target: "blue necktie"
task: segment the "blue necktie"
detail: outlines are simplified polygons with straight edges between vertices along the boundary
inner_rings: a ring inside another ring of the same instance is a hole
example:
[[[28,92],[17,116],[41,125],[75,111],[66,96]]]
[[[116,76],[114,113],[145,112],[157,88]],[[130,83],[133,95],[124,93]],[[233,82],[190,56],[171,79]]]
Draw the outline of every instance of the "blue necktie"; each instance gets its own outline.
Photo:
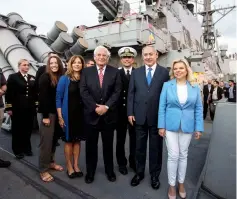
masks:
[[[152,73],[151,75],[152,68],[149,67],[148,70],[149,70],[147,76],[147,81],[149,87],[152,79]]]

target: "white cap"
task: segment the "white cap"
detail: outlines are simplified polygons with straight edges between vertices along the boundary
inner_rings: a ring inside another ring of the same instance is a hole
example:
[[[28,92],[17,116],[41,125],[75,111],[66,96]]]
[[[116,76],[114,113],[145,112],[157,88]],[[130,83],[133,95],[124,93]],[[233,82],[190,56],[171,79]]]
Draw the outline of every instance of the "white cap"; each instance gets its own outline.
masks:
[[[121,57],[136,57],[137,56],[137,52],[134,48],[128,47],[124,47],[122,48],[118,51],[118,55]]]

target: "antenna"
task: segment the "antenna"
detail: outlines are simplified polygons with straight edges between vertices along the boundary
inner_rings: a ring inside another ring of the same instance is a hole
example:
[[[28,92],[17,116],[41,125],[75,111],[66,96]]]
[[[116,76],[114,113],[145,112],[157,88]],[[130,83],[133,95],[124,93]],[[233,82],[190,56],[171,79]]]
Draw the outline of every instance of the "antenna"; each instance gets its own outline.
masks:
[[[232,6],[222,7],[216,8],[215,6],[213,10],[211,7],[211,4],[216,1],[214,0],[203,0],[203,4],[201,0],[196,0],[194,1],[196,4],[196,11],[197,9],[197,4],[199,4],[203,5],[204,8],[205,9],[201,12],[197,12],[194,14],[203,16],[203,21],[202,25],[203,29],[203,44],[204,50],[213,50],[215,46],[215,42],[216,38],[214,27],[216,23],[217,23],[229,13],[234,9],[237,7],[234,5]],[[222,15],[221,16],[219,19],[214,22],[213,23],[213,19],[212,15],[216,12],[217,12]]]

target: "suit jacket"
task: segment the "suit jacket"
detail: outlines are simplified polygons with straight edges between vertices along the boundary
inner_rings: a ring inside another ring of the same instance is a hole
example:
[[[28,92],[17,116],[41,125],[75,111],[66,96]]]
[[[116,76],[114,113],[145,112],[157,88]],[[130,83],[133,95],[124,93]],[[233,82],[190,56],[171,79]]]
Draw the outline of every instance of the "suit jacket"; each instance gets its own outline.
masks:
[[[40,78],[42,75],[43,74],[44,74],[46,70],[46,66],[42,66],[40,67],[39,67],[36,73],[35,82],[35,88],[37,92],[38,94],[39,92],[39,82]]]
[[[35,77],[29,74],[28,75],[28,81],[25,80],[25,79],[20,72],[19,72],[9,75],[7,82],[7,89],[5,98],[6,100],[6,110],[14,110],[12,111],[19,110],[30,109],[35,110],[36,106],[38,105],[37,98],[37,94],[35,90]]]
[[[119,100],[119,121],[120,119],[122,120],[126,120],[127,122],[127,98],[128,94],[129,80],[130,80],[125,73],[124,69],[122,68],[119,70],[121,78],[122,86],[121,92]],[[132,71],[136,70],[134,69],[136,68],[132,68]],[[131,73],[130,76],[131,78]]]
[[[205,103],[207,101],[209,94],[212,88],[213,89],[215,87],[213,85],[211,85],[211,88],[209,92],[208,85],[205,85],[203,89],[204,101]]]
[[[186,103],[182,106],[179,101],[177,93],[177,88],[176,79],[172,80],[164,84],[160,98],[159,112],[158,123],[158,128],[163,128],[170,131],[178,132],[180,128],[185,133],[192,133],[196,131],[203,132],[204,128],[203,119],[203,110],[201,96],[200,89],[197,85],[193,86],[187,82],[188,94]]]
[[[223,89],[219,87],[217,87],[217,88],[217,96],[219,101],[222,97],[223,91]],[[212,95],[214,90],[214,86],[212,89],[211,87],[210,96],[210,102],[212,102]]]
[[[98,71],[96,66],[89,67],[84,69],[81,76],[80,87],[80,91],[81,97],[84,105],[84,109],[85,123],[93,125],[97,125],[100,119],[104,120],[105,124],[115,124],[117,121],[117,112],[118,102],[121,91],[121,78],[119,72],[119,70],[111,66],[107,65],[104,74],[102,88],[100,87]],[[109,107],[109,109],[105,115],[100,116],[95,112],[96,104],[100,104],[105,105]]]
[[[234,100],[236,101],[236,86],[234,86],[233,89]],[[228,99],[229,97],[229,89],[231,88],[227,88],[227,90],[226,95]]]
[[[128,93],[127,108],[127,116],[135,116],[136,124],[141,125],[145,124],[146,121],[149,126],[157,126],[158,112],[157,113],[158,108],[160,95],[163,85],[163,83],[169,80],[169,74],[167,69],[157,64],[157,66],[152,79],[150,86],[148,86],[146,76],[146,68],[147,67],[143,66],[133,71],[130,80]]]

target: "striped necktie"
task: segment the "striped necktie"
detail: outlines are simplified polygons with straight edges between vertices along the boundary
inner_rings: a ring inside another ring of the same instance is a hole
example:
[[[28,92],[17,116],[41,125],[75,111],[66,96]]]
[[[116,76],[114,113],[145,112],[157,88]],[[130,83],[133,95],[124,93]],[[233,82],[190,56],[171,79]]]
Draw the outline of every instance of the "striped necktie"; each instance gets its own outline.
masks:
[[[103,76],[104,76],[103,72],[103,68],[100,68],[99,71],[99,76],[100,86],[102,89],[103,80]]]

